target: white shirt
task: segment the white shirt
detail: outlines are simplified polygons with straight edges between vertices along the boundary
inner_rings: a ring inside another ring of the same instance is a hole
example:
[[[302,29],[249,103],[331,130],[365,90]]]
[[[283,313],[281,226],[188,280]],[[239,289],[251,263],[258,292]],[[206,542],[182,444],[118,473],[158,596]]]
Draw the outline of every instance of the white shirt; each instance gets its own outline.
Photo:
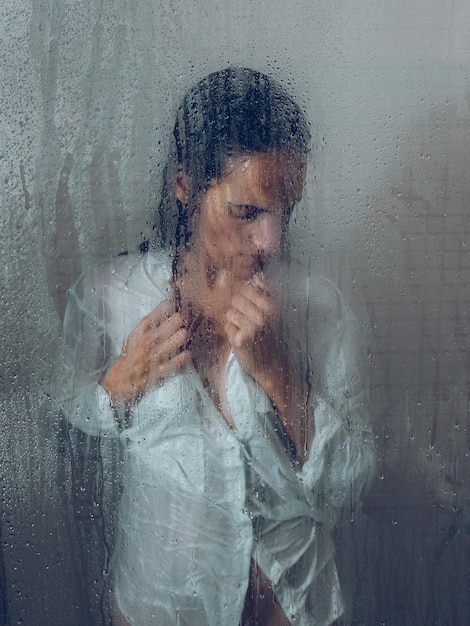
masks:
[[[308,416],[315,422],[315,435],[309,445],[308,459],[302,466],[285,451],[278,421],[268,396],[245,372],[231,352],[224,373],[227,405],[236,427],[231,429],[217,410],[193,367],[189,365],[141,398],[125,417],[117,415],[98,380],[120,353],[128,335],[142,317],[171,295],[171,262],[166,252],[119,258],[106,268],[97,268],[81,277],[70,291],[65,321],[67,387],[64,409],[70,422],[94,436],[119,436],[122,445],[123,485],[116,545],[112,559],[113,592],[120,610],[134,626],[156,625],[222,626],[239,625],[249,580],[250,561],[254,558],[267,576],[287,616],[298,626],[327,626],[343,612],[330,533],[342,504],[356,501],[374,469],[375,453],[364,403],[364,392],[356,343],[357,323],[331,282],[318,276],[302,279],[296,270],[283,276],[282,291],[285,335],[292,357],[298,361],[313,385]]]

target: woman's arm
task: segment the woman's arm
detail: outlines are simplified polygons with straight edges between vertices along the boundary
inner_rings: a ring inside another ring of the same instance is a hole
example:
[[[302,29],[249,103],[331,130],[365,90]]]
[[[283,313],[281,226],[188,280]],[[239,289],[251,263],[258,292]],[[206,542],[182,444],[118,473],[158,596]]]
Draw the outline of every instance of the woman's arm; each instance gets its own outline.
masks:
[[[294,444],[299,458],[303,461],[302,480],[310,504],[315,507],[317,499],[322,500],[319,510],[334,519],[338,508],[357,499],[373,474],[375,467],[375,447],[369,420],[367,401],[368,397],[358,322],[334,285],[322,277],[313,276],[304,283],[296,277],[287,283],[283,311],[284,334],[273,330],[280,327],[277,299],[268,285],[255,276],[233,299],[233,307],[227,314],[226,332],[234,352],[243,368],[268,395]],[[289,351],[281,338],[289,335]],[[291,289],[300,295],[296,297],[289,293]],[[334,510],[328,512],[330,504]]]
[[[293,371],[298,380],[308,380],[305,413],[308,421],[315,416],[315,437],[308,437],[308,454],[301,468],[292,463],[282,446],[274,420],[269,419],[269,409],[263,409],[263,401],[254,389],[248,395],[254,408],[245,418],[247,411],[234,411],[234,420],[249,459],[248,465],[255,476],[260,495],[256,495],[251,506],[257,517],[258,539],[253,556],[272,584],[277,597],[288,615],[290,610],[297,614],[296,623],[331,623],[342,613],[339,588],[334,562],[334,547],[330,534],[342,506],[355,506],[374,469],[375,451],[366,405],[367,391],[362,372],[357,322],[333,285],[324,279],[310,279],[304,283],[296,279],[287,285],[298,298],[286,292],[283,310],[283,333],[292,363],[298,364]],[[249,339],[240,348],[236,348],[237,336],[249,338],[250,324],[244,321],[250,306],[236,300],[229,318],[234,328],[228,328],[240,364],[261,387],[262,380],[255,368],[261,361],[257,347],[251,348]],[[272,366],[266,373],[278,372],[276,388],[282,390],[285,369]],[[229,396],[230,406],[237,406],[241,403],[239,389]],[[274,403],[278,396],[273,392],[270,398]],[[256,295],[247,293],[245,297],[256,299]],[[272,361],[282,362],[277,355]],[[259,319],[257,329],[263,326]]]
[[[189,356],[185,347],[187,333],[168,298],[169,293],[164,260],[162,259],[162,276],[159,278],[159,266],[154,262],[152,282],[149,278],[144,257],[121,257],[108,266],[95,268],[83,275],[68,292],[69,299],[64,322],[65,347],[63,409],[70,422],[94,436],[108,430],[114,430],[132,406],[145,392],[184,365]]]
[[[313,391],[310,401],[315,411],[315,437],[309,447],[309,458],[302,471],[305,488],[314,503],[319,496],[327,509],[331,507],[331,515],[334,520],[337,510],[344,506],[354,507],[359,504],[361,495],[369,483],[375,471],[376,455],[375,444],[370,422],[368,402],[369,395],[368,368],[362,327],[348,305],[330,282],[317,276],[308,283],[307,292],[312,294],[307,321],[308,334],[306,342],[308,369]]]
[[[310,391],[308,381],[302,379],[299,372],[289,360],[286,347],[279,334],[279,312],[277,303],[272,291],[267,284],[255,275],[251,281],[242,287],[239,293],[233,297],[232,307],[227,314],[226,334],[232,349],[245,370],[260,386],[270,398],[285,429],[295,446],[299,459],[304,462],[307,456],[307,442],[312,440],[314,427],[313,415],[307,416]]]

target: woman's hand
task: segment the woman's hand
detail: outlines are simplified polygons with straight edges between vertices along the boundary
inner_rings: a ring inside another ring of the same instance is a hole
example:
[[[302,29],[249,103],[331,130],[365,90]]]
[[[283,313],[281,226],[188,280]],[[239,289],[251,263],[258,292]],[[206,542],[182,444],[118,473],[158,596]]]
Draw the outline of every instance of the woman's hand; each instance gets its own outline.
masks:
[[[279,357],[279,339],[276,335],[275,328],[278,324],[278,305],[268,285],[256,275],[251,280],[242,286],[239,292],[232,297],[232,308],[228,310],[226,314],[227,322],[225,326],[225,330],[230,346],[245,370],[258,382],[262,384],[259,379],[268,373],[270,367]]]
[[[189,333],[179,312],[176,312],[174,304],[168,300],[165,300],[139,322],[130,334],[120,355],[114,362],[100,381],[101,386],[107,391],[113,404],[123,404],[127,408],[139,399],[148,389],[156,386],[169,376],[176,373],[188,362],[190,355],[187,345]]]
[[[307,432],[307,409],[309,390],[306,384],[301,380],[288,360],[286,349],[281,337],[279,307],[275,297],[267,284],[255,275],[250,282],[242,286],[239,293],[232,297],[232,308],[227,311],[225,331],[232,350],[244,369],[264,390],[270,398],[289,436],[295,445],[300,458],[303,462],[306,457],[306,442],[312,435]]]

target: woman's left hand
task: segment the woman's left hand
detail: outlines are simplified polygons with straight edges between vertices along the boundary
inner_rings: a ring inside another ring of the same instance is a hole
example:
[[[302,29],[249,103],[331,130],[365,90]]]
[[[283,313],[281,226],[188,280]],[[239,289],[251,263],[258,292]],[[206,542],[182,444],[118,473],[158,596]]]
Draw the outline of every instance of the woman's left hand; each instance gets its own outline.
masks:
[[[280,330],[279,305],[271,289],[265,282],[255,275],[249,283],[243,285],[238,293],[232,299],[232,308],[227,311],[225,331],[232,350],[244,369],[263,389],[270,398],[289,436],[294,443],[300,460],[304,462],[307,455],[307,440],[313,438],[314,430],[313,415],[308,426],[307,421],[307,410],[309,391],[308,384],[302,381],[297,372],[287,358],[287,352]]]
[[[269,286],[259,276],[255,275],[250,281],[242,286],[240,290],[232,299],[232,307],[226,313],[227,322],[225,326],[225,331],[232,350],[245,370],[263,387],[262,378],[269,374],[270,366],[279,359],[279,339],[275,330],[279,321],[279,315],[278,304]]]

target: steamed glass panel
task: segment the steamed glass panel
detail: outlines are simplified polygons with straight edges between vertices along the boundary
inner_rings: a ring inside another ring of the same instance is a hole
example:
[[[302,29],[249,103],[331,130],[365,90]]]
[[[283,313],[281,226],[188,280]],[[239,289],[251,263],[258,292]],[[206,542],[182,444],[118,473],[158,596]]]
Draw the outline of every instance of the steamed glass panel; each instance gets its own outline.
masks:
[[[468,425],[470,238],[468,217],[470,121],[469,61],[470,8],[464,0],[330,1],[270,1],[148,0],[3,0],[0,9],[1,56],[0,125],[1,290],[0,453],[1,508],[0,624],[98,624],[103,614],[102,573],[107,567],[113,539],[111,516],[120,493],[103,466],[119,468],[119,456],[112,442],[85,437],[63,426],[55,398],[66,290],[83,270],[137,246],[150,234],[163,158],[176,106],[186,89],[206,73],[230,64],[248,65],[278,78],[303,105],[313,125],[313,146],[304,198],[294,218],[292,234],[296,256],[313,271],[319,271],[338,284],[360,320],[358,331],[367,343],[371,374],[371,410],[379,459],[379,472],[361,511],[345,510],[336,533],[340,577],[348,604],[347,620],[360,624],[469,624],[470,459]]]

